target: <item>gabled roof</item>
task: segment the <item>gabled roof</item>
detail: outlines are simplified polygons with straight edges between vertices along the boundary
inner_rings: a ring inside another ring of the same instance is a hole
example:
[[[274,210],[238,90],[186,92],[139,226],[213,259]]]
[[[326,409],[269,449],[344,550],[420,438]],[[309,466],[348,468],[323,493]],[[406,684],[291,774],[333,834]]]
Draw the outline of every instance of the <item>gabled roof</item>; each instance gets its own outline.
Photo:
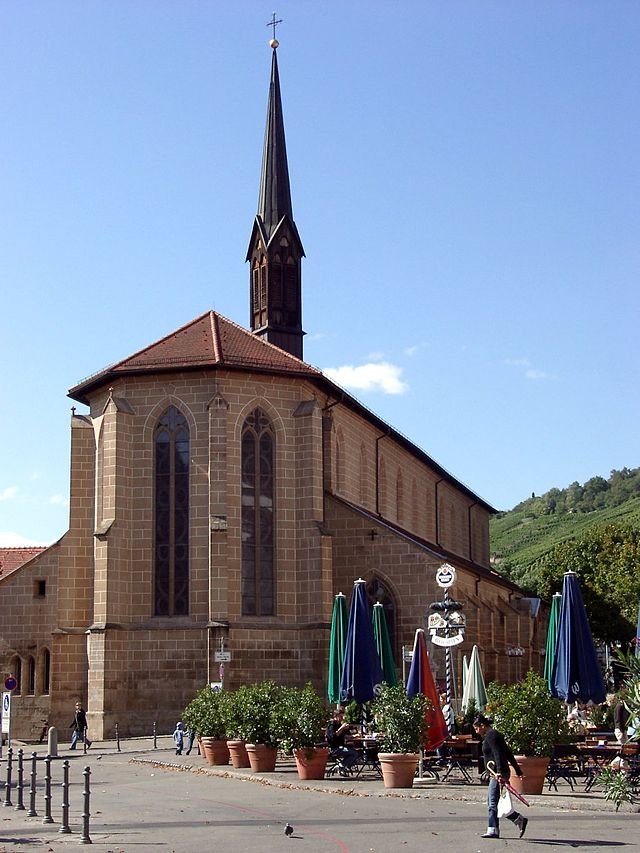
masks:
[[[28,547],[0,547],[0,578],[3,578],[15,571],[35,557],[46,550],[46,546],[32,546]]]
[[[70,389],[68,393],[71,398],[88,405],[91,391],[121,376],[181,370],[202,369],[216,367],[312,377],[321,377],[320,371],[276,346],[260,338],[214,311],[209,311],[156,342],[121,361],[97,373]]]

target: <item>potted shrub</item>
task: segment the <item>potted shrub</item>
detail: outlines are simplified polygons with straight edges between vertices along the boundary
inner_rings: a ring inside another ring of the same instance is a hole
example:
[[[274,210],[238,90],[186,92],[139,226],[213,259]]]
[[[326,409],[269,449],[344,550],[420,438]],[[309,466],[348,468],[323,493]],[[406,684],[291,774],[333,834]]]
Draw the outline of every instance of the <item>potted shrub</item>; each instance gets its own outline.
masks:
[[[274,713],[278,706],[282,689],[271,680],[255,684],[242,686],[234,695],[234,708],[238,737],[245,742],[251,768],[255,772],[273,772],[276,763],[278,742],[277,735],[278,728],[275,720]]]
[[[225,691],[226,695],[226,726],[227,746],[229,750],[231,762],[235,769],[249,768],[250,764],[245,742],[240,735],[241,726],[243,693],[242,693],[243,687],[239,690],[233,691]]]
[[[372,708],[377,728],[381,735],[379,757],[385,787],[396,788],[412,787],[420,751],[424,743],[427,731],[426,712],[429,706],[429,700],[421,693],[410,699],[402,685],[389,686],[383,683],[380,694],[373,704]]]
[[[508,685],[492,682],[487,689],[488,701],[485,713],[492,718],[496,729],[502,733],[515,755],[524,775],[522,780],[512,775],[511,782],[516,788],[521,784],[523,793],[541,793],[547,769],[554,745],[565,739],[568,733],[565,704],[551,696],[545,679],[530,670],[523,681]]]
[[[229,753],[226,741],[226,697],[222,690],[213,690],[210,686],[205,686],[196,695],[183,712],[183,721],[187,729],[191,732],[195,732],[201,747],[201,752],[210,765],[226,765],[229,761]]]
[[[272,721],[280,747],[284,752],[293,753],[296,763],[298,774],[301,779],[323,779],[330,750],[323,744],[327,717],[326,706],[310,682],[302,688],[282,688],[281,697],[272,717]]]

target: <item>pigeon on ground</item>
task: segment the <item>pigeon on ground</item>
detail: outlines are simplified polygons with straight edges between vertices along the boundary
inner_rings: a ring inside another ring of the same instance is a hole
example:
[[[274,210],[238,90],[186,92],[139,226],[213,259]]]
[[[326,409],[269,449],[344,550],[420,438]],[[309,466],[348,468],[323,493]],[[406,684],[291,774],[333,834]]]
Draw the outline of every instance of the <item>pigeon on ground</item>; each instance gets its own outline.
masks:
[[[290,837],[293,833],[293,828],[288,822],[285,826],[284,830],[284,834],[288,837]]]

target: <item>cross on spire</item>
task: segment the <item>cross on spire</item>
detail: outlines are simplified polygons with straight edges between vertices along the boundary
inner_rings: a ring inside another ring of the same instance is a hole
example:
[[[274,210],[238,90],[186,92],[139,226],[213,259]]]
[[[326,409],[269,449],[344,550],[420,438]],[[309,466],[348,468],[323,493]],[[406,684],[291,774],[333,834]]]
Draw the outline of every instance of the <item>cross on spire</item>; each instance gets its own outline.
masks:
[[[276,26],[282,23],[282,19],[276,19],[276,14],[277,13],[273,12],[272,19],[265,25],[273,28],[273,40],[276,41]]]

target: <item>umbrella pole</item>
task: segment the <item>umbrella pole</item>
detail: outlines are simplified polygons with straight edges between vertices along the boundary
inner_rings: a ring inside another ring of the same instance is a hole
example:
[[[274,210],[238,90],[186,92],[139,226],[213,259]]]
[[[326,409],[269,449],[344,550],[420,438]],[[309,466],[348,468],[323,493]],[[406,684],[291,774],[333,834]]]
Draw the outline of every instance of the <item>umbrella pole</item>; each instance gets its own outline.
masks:
[[[447,703],[450,704],[452,697],[451,659],[451,651],[450,646],[445,646],[445,669],[446,683]],[[448,588],[444,588],[444,600],[445,608],[447,608],[449,597],[448,592]]]

